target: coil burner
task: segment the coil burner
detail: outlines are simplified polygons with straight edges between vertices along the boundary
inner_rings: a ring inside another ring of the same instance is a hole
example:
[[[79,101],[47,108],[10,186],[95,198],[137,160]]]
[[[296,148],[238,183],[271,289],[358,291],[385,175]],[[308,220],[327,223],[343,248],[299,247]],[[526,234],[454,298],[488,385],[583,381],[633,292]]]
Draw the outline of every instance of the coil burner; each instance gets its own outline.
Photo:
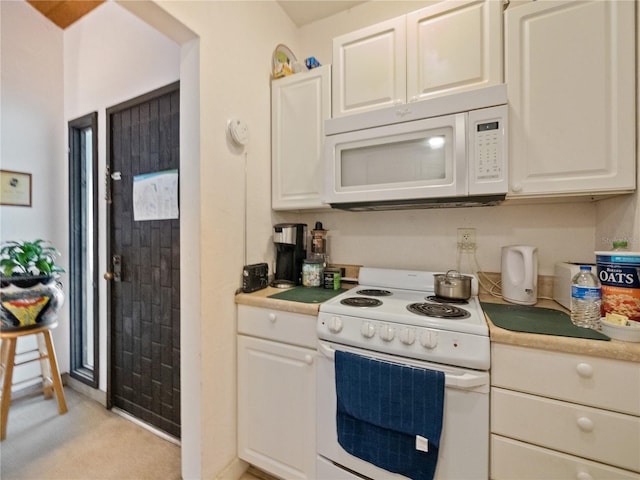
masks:
[[[383,302],[375,298],[363,297],[349,297],[339,301],[343,305],[359,307],[376,307],[381,306]]]
[[[360,295],[366,296],[377,297],[389,296],[393,293],[387,290],[377,289],[361,289],[363,290],[358,290],[356,293]]]
[[[470,317],[471,314],[467,311],[461,308],[449,304],[429,303],[413,303],[407,306],[407,309],[411,312],[419,315],[447,319],[464,319]]]

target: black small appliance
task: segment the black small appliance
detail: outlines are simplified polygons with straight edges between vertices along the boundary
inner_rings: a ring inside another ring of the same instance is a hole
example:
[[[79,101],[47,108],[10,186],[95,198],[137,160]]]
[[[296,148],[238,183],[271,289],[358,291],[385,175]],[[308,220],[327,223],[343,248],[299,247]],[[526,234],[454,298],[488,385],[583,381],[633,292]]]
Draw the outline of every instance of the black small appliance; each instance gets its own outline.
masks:
[[[247,265],[243,267],[242,286],[242,291],[245,293],[249,293],[268,287],[268,263],[259,263],[257,264]]]
[[[286,287],[301,284],[302,265],[306,255],[306,250],[305,246],[307,225],[294,223],[283,223],[274,225],[274,230],[273,239],[276,249],[276,262],[273,286],[278,287]]]

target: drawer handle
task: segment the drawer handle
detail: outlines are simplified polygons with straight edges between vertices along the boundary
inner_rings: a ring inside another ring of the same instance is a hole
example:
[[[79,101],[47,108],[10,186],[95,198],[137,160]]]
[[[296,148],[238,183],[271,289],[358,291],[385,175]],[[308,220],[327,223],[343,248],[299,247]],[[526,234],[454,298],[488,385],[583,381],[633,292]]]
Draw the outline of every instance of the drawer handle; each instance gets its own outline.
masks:
[[[274,313],[269,313],[268,317],[271,322],[274,323],[275,323],[276,319],[277,319],[277,315]]]
[[[581,377],[586,378],[591,378],[593,375],[593,368],[590,364],[586,363],[579,363],[576,368],[577,372]]]
[[[592,432],[594,428],[594,424],[592,420],[586,417],[579,417],[577,421],[578,427],[584,432]]]
[[[313,364],[313,359],[312,355],[307,354],[304,358],[305,363],[307,363],[309,365]]]
[[[593,480],[593,478],[589,473],[585,472],[579,472],[576,477],[577,479],[578,480]]]

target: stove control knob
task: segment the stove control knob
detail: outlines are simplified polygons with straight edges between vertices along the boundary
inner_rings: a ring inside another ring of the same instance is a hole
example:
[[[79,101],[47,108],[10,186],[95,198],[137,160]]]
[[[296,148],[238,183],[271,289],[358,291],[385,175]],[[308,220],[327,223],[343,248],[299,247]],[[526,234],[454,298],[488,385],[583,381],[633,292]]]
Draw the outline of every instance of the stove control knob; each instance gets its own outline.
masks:
[[[432,349],[436,347],[438,342],[437,339],[437,333],[432,331],[423,331],[420,336],[420,342],[423,347],[428,349]]]
[[[415,342],[416,334],[415,329],[411,328],[403,328],[399,333],[399,338],[402,343],[407,345],[411,345]]]
[[[379,334],[381,339],[387,342],[389,342],[393,340],[395,336],[395,329],[387,324],[382,324],[384,325],[381,325]]]
[[[343,326],[341,318],[336,316],[334,316],[329,319],[328,324],[328,328],[331,333],[340,333],[342,330]]]
[[[361,333],[363,337],[368,338],[372,338],[375,334],[375,326],[369,322],[366,321],[362,323],[361,328]]]

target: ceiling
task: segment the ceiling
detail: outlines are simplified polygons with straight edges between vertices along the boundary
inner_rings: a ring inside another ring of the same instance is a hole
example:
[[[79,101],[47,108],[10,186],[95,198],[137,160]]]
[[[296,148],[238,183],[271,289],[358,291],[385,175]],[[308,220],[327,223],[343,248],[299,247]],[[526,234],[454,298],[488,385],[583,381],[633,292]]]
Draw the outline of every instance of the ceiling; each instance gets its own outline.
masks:
[[[342,11],[367,1],[326,0],[277,0],[277,2],[291,19],[299,27]],[[60,28],[65,29],[105,1],[106,0],[28,0],[26,1]]]
[[[349,9],[359,4],[365,3],[366,0],[357,1],[335,0],[277,0],[277,2],[297,26],[300,27],[306,24],[328,17],[332,15]]]

